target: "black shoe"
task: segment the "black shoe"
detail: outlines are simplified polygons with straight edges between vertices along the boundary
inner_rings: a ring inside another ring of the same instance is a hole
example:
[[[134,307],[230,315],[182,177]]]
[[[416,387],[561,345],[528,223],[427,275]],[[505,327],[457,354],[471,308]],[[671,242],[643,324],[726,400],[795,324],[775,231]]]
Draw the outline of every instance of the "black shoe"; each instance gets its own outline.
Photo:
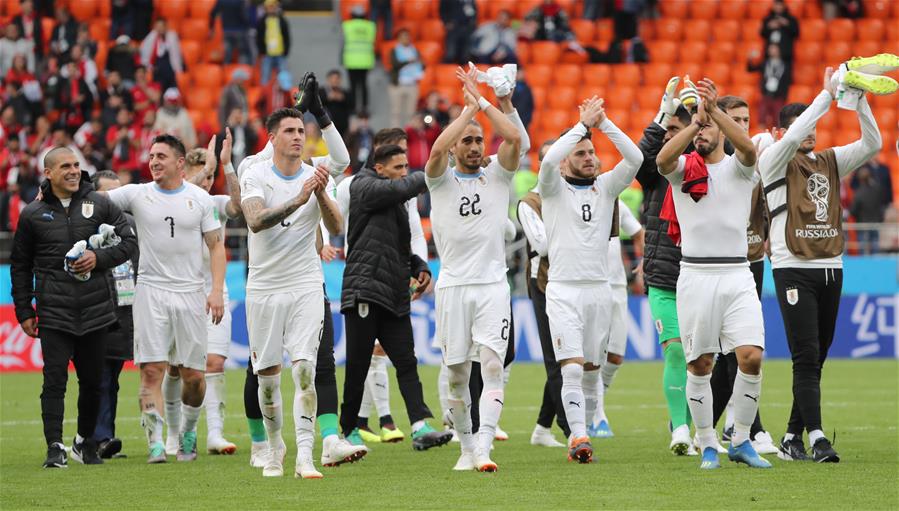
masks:
[[[810,461],[806,453],[804,444],[801,437],[795,437],[790,440],[786,440],[784,436],[781,441],[779,447],[778,458],[787,461]]]
[[[451,441],[453,435],[453,431],[431,431],[417,436],[413,435],[413,449],[421,451],[436,447],[443,446]]]
[[[80,443],[73,441],[72,452],[72,457],[74,460],[86,465],[103,463],[102,459],[99,457],[98,452],[97,442],[91,438],[86,438]]]
[[[812,447],[813,458],[816,463],[838,463],[840,460],[839,456],[833,448],[831,442],[826,438],[822,437],[817,440]]]
[[[723,442],[730,442],[732,436],[734,432],[734,430],[733,426],[730,426],[722,432],[722,437],[721,437]]]
[[[46,460],[43,464],[43,468],[67,468],[67,455],[62,443],[53,443],[48,447]]]
[[[98,449],[98,454],[101,459],[111,459],[122,450],[122,443],[120,439],[116,438],[105,440],[99,443]]]

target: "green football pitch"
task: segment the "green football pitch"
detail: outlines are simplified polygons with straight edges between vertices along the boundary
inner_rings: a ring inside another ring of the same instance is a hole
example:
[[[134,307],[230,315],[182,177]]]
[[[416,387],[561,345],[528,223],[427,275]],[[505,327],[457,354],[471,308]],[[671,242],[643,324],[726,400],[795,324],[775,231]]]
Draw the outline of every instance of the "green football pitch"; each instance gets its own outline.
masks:
[[[843,459],[840,464],[787,463],[770,454],[773,470],[754,470],[722,460],[723,469],[710,472],[700,471],[697,457],[675,457],[668,452],[667,414],[660,388],[660,363],[628,363],[619,371],[606,403],[615,438],[594,441],[599,462],[584,466],[567,462],[564,450],[529,445],[545,376],[541,365],[520,364],[513,367],[501,425],[512,437],[506,442],[497,442],[493,456],[500,468],[496,474],[454,473],[451,469],[459,454],[458,443],[424,452],[414,452],[408,439],[399,444],[372,444],[370,454],[360,463],[322,470],[325,479],[307,482],[290,477],[296,448],[289,447],[285,478],[263,479],[260,470],[248,466],[249,443],[242,399],[243,371],[229,371],[226,435],[240,446],[235,456],[200,456],[196,462],[146,466],[146,446],[137,415],[137,373],[122,374],[118,427],[127,457],[89,468],[70,461],[68,470],[42,470],[45,451],[39,410],[40,374],[3,374],[0,383],[0,509],[50,508],[55,509],[305,509],[328,510],[361,509],[738,509],[899,509],[899,361],[833,361],[826,364],[823,389],[824,418],[828,436],[836,432],[835,447]],[[790,406],[790,370],[788,361],[766,363],[762,400],[762,420],[776,440],[783,433]],[[75,432],[75,375],[71,374],[66,406],[65,436],[68,444]],[[435,367],[421,369],[428,404],[439,416]],[[397,424],[408,433],[409,426],[395,385],[390,395]],[[293,440],[290,407],[285,411],[285,439],[290,446]],[[285,378],[284,402],[292,403],[292,383]],[[200,420],[200,448],[205,446],[205,420]]]

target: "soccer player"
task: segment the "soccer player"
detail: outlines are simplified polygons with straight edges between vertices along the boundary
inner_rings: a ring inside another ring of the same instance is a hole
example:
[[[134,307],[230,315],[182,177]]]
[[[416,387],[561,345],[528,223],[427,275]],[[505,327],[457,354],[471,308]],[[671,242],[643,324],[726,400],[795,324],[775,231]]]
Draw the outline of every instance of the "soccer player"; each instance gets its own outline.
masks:
[[[537,187],[543,202],[543,215],[548,241],[549,268],[546,289],[546,312],[549,319],[555,357],[561,365],[562,383],[561,396],[571,433],[568,442],[569,459],[588,464],[593,461],[593,448],[586,431],[586,417],[592,417],[596,408],[601,366],[607,356],[611,304],[607,255],[617,197],[633,180],[642,162],[641,150],[604,114],[603,100],[594,96],[579,105],[580,120],[554,143],[541,163]],[[613,142],[624,159],[609,172],[600,175],[600,162],[596,157],[590,134],[590,129],[599,129]]]
[[[761,367],[764,344],[764,328],[760,303],[748,265],[746,235],[752,191],[759,179],[755,170],[756,150],[747,133],[717,106],[717,90],[712,80],[702,79],[698,86],[700,101],[692,122],[664,145],[657,155],[658,170],[671,184],[662,212],[677,228],[668,232],[682,247],[681,271],[677,283],[677,311],[688,368],[686,391],[691,412],[699,437],[702,456],[700,469],[720,468],[712,415],[711,371],[715,353],[736,351],[739,369],[734,387],[735,424],[728,455],[732,461],[741,462],[755,468],[770,468],[771,464],[757,454],[749,438],[749,431],[758,409],[762,381]],[[724,151],[725,137],[735,147],[735,155],[727,156]],[[696,150],[685,156],[683,152],[692,141]]]
[[[302,152],[305,141],[305,130],[301,113],[291,107],[272,112],[265,124],[274,150],[272,163],[258,162],[246,169],[240,178],[241,204],[250,232],[248,238],[249,253],[246,307],[252,364],[259,380],[259,400],[269,444],[269,456],[263,471],[265,477],[283,476],[283,458],[287,450],[281,435],[282,409],[280,388],[282,353],[285,349],[290,359],[295,389],[293,409],[298,452],[295,470],[295,477],[322,478],[313,465],[312,452],[316,412],[315,363],[324,323],[322,270],[315,243],[319,220],[323,219],[329,230],[339,231],[342,221],[337,205],[332,199],[334,189],[327,166],[310,167],[302,162]]]
[[[462,453],[454,470],[496,471],[497,465],[489,458],[504,400],[503,365],[511,324],[510,291],[506,276],[505,244],[503,237],[507,216],[511,181],[518,167],[521,137],[515,125],[478,92],[475,81],[476,71],[471,65],[467,73],[459,67],[456,74],[464,86],[465,107],[461,115],[444,130],[435,142],[425,168],[427,185],[432,199],[431,221],[442,266],[436,288],[436,308],[437,334],[449,373],[449,407],[456,433],[460,440]],[[472,360],[476,359],[480,362],[485,387],[479,403],[480,427],[477,440],[472,433],[471,418],[465,405]],[[473,118],[482,109],[503,141],[483,169],[485,145],[482,127]],[[450,154],[455,158],[455,167],[448,167]]]
[[[177,458],[180,462],[196,460],[196,429],[206,390],[204,374],[207,355],[207,314],[211,314],[212,323],[219,324],[224,316],[223,288],[226,259],[219,220],[216,215],[213,200],[204,190],[183,180],[185,149],[180,140],[170,135],[158,135],[151,146],[149,164],[154,183],[131,184],[106,192],[119,207],[132,212],[137,226],[141,258],[133,308],[135,323],[135,363],[140,365],[141,376],[140,397],[142,425],[147,435],[149,446],[149,463],[166,462],[166,455],[162,439],[163,418],[158,414],[162,404],[161,386],[167,363],[178,367],[182,382],[180,440]],[[212,286],[209,293],[204,293],[203,244],[208,248]]]
[[[608,257],[609,283],[611,290],[611,309],[608,348],[608,354],[601,367],[601,384],[597,386],[597,401],[595,414],[586,418],[591,421],[588,431],[589,436],[599,438],[609,438],[613,436],[604,408],[604,397],[617,373],[624,361],[627,339],[627,328],[629,315],[628,308],[627,275],[624,266],[622,249],[620,238],[617,233],[609,239]],[[626,204],[618,199],[617,206],[618,217],[617,222],[618,229],[633,239],[636,254],[642,254],[644,243],[644,232],[642,227]]]
[[[644,159],[636,177],[644,192],[642,223],[645,229],[645,247],[641,266],[652,318],[654,322],[664,357],[664,367],[662,376],[663,392],[667,404],[671,434],[670,451],[676,455],[696,454],[691,445],[689,409],[685,393],[686,377],[686,362],[679,328],[676,304],[676,285],[680,269],[681,249],[667,235],[669,223],[660,217],[663,202],[670,185],[658,172],[655,158],[662,146],[692,122],[690,113],[679,101],[676,90],[681,78],[673,76],[668,82],[656,117],[645,129],[639,143]]]
[[[860,89],[867,84],[859,81],[847,82],[846,77],[828,67],[824,76],[823,89],[810,105],[794,103],[785,106],[779,114],[781,128],[787,128],[781,139],[766,149],[758,163],[771,215],[770,242],[774,281],[793,363],[793,405],[786,433],[780,443],[780,459],[803,461],[808,459],[802,438],[803,430],[807,430],[814,462],[838,462],[840,458],[823,432],[820,383],[823,364],[832,343],[842,287],[842,255],[844,248],[840,194],[840,181],[877,153],[883,144],[874,116],[864,96],[858,101],[857,112],[861,128],[861,138],[848,145],[815,151],[815,124],[828,110],[838,88],[843,85]]]
[[[231,314],[228,297],[228,290],[226,284],[223,288],[224,306],[224,316],[219,324],[207,323],[208,339],[205,381],[206,393],[203,406],[206,411],[207,427],[207,452],[211,454],[234,454],[237,446],[223,438],[225,399],[225,382],[224,365],[227,358],[231,341]],[[222,145],[220,157],[228,183],[230,195],[213,195],[214,213],[221,221],[242,217],[240,206],[240,194],[235,171],[231,162],[231,135],[229,129]],[[166,451],[169,455],[177,452],[177,442],[180,424],[181,386],[177,368],[170,366],[163,383],[163,393],[165,401],[167,430]],[[211,138],[208,149],[193,149],[186,156],[185,177],[187,181],[203,188],[208,194],[214,181],[216,162],[214,151],[216,135]],[[211,290],[211,276],[208,271],[204,271],[206,279],[205,290]],[[222,239],[226,238],[224,222],[222,228]],[[204,261],[208,260],[208,252],[204,249]]]

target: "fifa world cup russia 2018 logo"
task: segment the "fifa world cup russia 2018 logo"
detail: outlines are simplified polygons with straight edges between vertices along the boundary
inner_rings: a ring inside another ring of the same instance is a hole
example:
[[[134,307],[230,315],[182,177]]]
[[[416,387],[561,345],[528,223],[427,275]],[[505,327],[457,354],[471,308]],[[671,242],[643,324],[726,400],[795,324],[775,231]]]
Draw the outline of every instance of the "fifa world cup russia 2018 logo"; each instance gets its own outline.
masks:
[[[827,177],[819,173],[812,173],[807,180],[807,192],[810,198],[816,207],[815,217],[817,221],[826,222],[828,218],[828,198],[830,194],[830,185]]]

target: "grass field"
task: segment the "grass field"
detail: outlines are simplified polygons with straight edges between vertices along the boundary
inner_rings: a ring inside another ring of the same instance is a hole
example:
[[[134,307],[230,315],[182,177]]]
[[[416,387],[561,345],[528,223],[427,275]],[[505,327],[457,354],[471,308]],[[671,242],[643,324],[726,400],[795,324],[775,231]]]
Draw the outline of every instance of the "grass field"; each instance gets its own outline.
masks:
[[[146,445],[138,422],[135,373],[123,374],[118,427],[127,456],[93,468],[72,463],[67,470],[41,470],[45,452],[39,410],[40,374],[3,374],[0,380],[0,507],[4,510],[33,508],[74,509],[335,509],[725,509],[899,509],[899,361],[836,361],[826,365],[823,393],[827,434],[837,431],[835,447],[842,457],[840,464],[787,463],[770,456],[774,470],[753,470],[722,460],[723,470],[701,473],[697,457],[677,458],[668,453],[667,415],[660,389],[660,363],[633,363],[623,366],[607,399],[607,409],[616,438],[594,442],[599,462],[585,467],[566,462],[564,450],[530,446],[529,441],[545,376],[541,365],[523,364],[514,366],[501,425],[512,436],[508,442],[497,442],[493,457],[501,469],[496,474],[456,473],[450,471],[458,456],[458,443],[425,452],[414,452],[408,439],[401,444],[371,446],[373,451],[361,463],[323,470],[324,480],[266,479],[248,465],[249,442],[242,404],[242,371],[228,373],[227,437],[240,445],[234,457],[202,455],[196,462],[146,466]],[[763,422],[777,439],[782,435],[790,405],[789,363],[777,361],[766,364],[762,403]],[[437,411],[436,367],[421,368],[428,404]],[[72,374],[67,400],[66,443],[75,433],[75,387]],[[394,387],[391,395],[395,419],[402,429],[409,430],[400,396]],[[285,441],[293,443],[289,407],[285,413]],[[290,447],[285,465],[288,476],[291,472],[296,448]],[[291,403],[292,385],[285,381],[285,403]],[[200,448],[205,446],[205,420],[200,423]]]

